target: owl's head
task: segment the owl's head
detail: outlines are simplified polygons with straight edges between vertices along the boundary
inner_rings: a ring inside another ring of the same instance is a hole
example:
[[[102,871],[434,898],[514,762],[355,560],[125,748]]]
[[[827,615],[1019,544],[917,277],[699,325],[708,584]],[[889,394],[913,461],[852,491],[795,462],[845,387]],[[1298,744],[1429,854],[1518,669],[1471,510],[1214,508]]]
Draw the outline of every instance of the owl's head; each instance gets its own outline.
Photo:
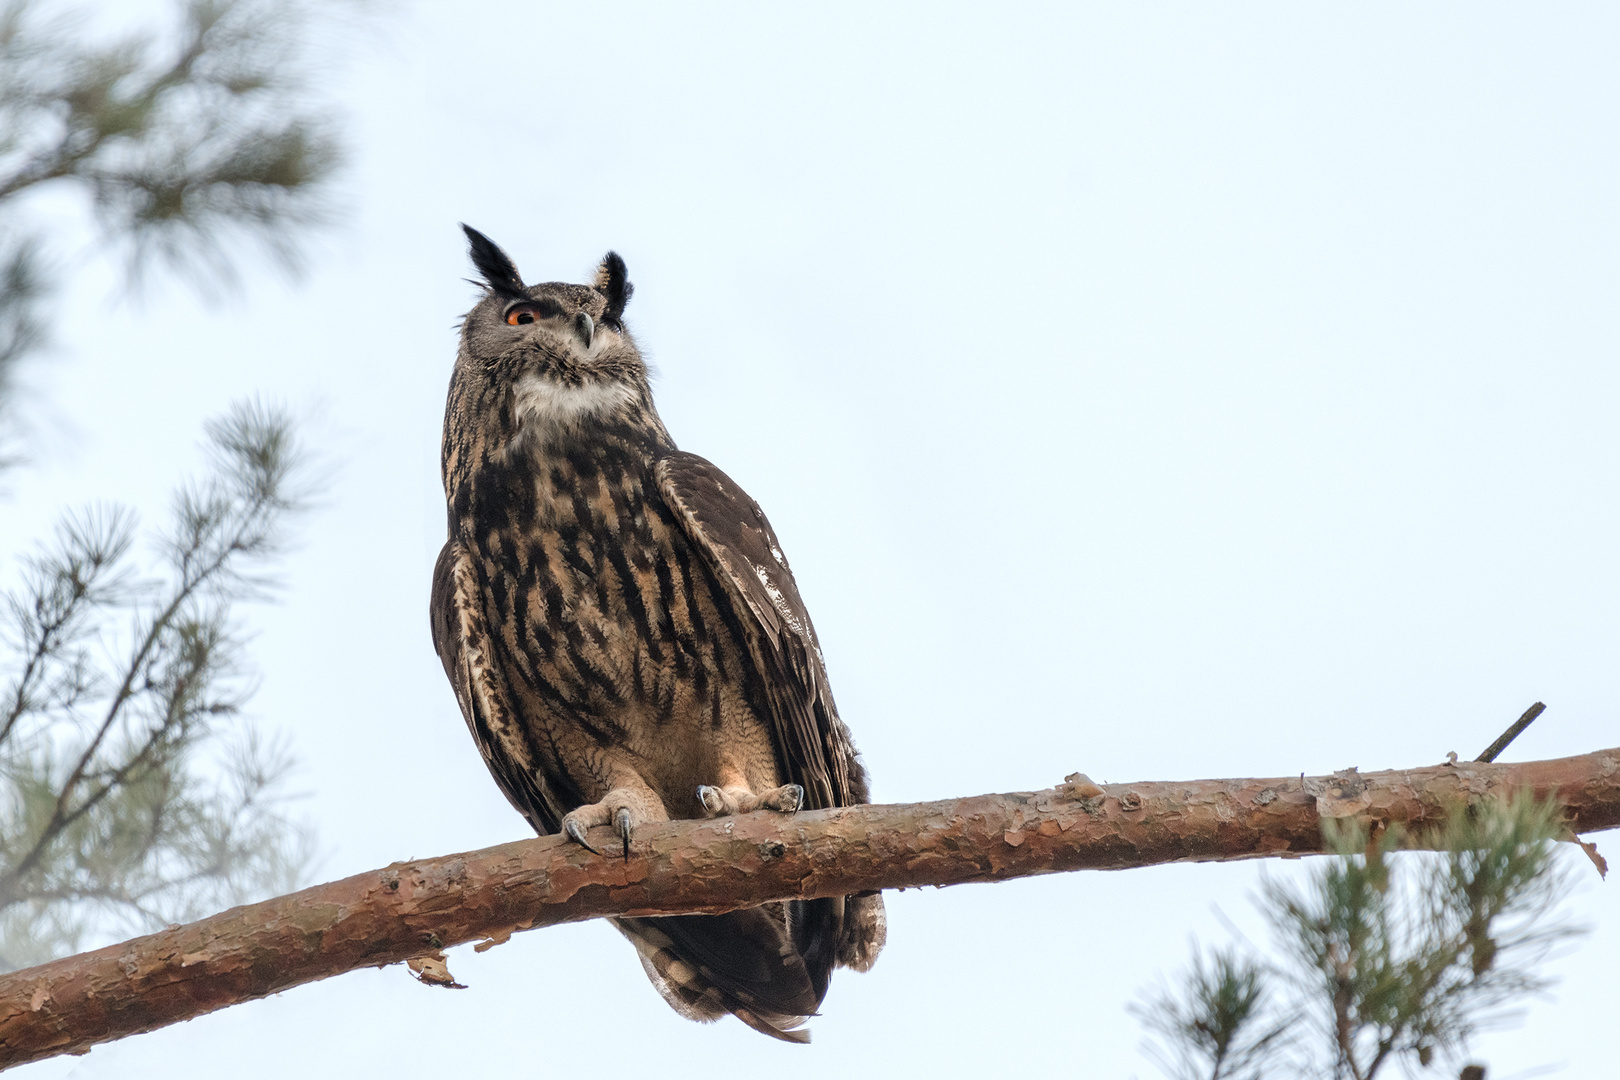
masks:
[[[459,364],[472,369],[495,390],[510,392],[514,422],[536,434],[619,412],[643,402],[650,405],[645,364],[621,317],[632,292],[623,260],[613,251],[604,256],[591,286],[554,282],[526,286],[510,257],[484,234],[463,224],[471,258],[486,294],[464,318]]]

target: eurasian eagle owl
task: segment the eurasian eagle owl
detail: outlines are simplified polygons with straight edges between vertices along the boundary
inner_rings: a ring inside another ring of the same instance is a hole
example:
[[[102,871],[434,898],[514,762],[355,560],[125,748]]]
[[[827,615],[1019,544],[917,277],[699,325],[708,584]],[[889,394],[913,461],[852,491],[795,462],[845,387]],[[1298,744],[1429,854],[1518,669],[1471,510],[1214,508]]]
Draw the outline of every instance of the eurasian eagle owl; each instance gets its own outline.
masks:
[[[609,824],[629,859],[637,824],[767,809],[787,812],[868,802],[867,776],[834,705],[816,636],[776,537],[760,508],[715,465],[675,447],[655,408],[642,358],[621,317],[632,288],[617,254],[604,257],[593,284],[524,284],[511,260],[488,237],[464,227],[486,294],[465,317],[448,399],[441,452],[449,535],[435,569],[430,612],[434,641],[473,737],[503,793],[541,835],[561,831],[588,848],[587,828]],[[731,1013],[761,1032],[792,1042],[809,1039],[799,1025],[820,1007],[835,963],[866,971],[884,943],[882,896],[864,894],[767,905],[724,915],[618,919],[655,986],[678,1013],[703,1021]]]

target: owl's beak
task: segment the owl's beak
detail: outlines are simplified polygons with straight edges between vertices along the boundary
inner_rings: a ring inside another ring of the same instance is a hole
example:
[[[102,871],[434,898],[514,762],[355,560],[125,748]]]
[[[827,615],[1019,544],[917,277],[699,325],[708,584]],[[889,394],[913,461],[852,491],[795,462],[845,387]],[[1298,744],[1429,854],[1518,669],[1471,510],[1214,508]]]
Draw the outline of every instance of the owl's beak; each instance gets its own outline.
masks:
[[[594,321],[586,312],[579,312],[576,316],[574,321],[575,329],[587,349],[591,346],[594,334]]]

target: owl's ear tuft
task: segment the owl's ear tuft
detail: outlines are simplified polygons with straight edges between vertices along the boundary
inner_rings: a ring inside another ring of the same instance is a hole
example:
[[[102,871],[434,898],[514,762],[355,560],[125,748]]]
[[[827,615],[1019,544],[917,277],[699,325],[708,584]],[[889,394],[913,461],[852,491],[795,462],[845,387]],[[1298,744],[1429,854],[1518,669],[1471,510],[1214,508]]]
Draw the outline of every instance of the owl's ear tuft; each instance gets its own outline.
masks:
[[[475,267],[492,293],[506,299],[519,299],[528,297],[527,291],[514,263],[504,251],[484,234],[463,223],[462,228],[469,242],[469,255]]]
[[[610,251],[603,258],[596,272],[594,287],[607,300],[603,319],[616,326],[621,322],[623,311],[633,293],[633,285],[628,281],[626,265],[621,257],[615,252]]]

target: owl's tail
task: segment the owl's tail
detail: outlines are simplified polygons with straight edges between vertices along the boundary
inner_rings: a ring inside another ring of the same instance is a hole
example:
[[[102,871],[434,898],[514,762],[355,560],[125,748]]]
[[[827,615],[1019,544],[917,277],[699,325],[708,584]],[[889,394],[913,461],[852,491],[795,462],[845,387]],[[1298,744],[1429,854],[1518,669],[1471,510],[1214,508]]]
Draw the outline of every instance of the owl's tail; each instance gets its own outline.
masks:
[[[759,1032],[787,1042],[808,1043],[809,1032],[799,1028],[820,1008],[838,952],[844,913],[844,897],[773,904],[714,916],[696,915],[616,919],[615,924],[633,943],[650,980],[673,1009],[692,1020],[711,1021],[729,1013]]]

